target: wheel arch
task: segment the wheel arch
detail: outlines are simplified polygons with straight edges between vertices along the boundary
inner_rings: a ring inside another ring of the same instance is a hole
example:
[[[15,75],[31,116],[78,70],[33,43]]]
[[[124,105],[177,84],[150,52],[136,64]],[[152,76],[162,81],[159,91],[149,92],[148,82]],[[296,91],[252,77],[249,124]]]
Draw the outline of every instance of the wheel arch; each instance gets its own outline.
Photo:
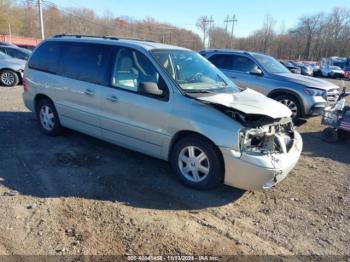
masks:
[[[220,159],[224,173],[224,178],[225,176],[225,166],[224,159],[222,153],[219,148],[211,139],[204,135],[198,132],[190,130],[183,130],[179,131],[173,136],[169,145],[168,156],[168,161],[170,161],[172,152],[175,144],[180,140],[188,136],[192,135],[201,137],[205,139],[210,142],[216,151]]]
[[[304,104],[301,97],[295,92],[291,90],[287,89],[275,89],[273,90],[266,96],[273,99],[277,97],[277,96],[284,95],[288,95],[292,96],[297,99],[298,102],[301,108],[301,115],[302,117],[305,116],[305,111]]]
[[[48,96],[44,94],[40,93],[38,94],[36,94],[34,98],[34,108],[36,113],[37,111],[37,107],[39,103],[39,101],[41,101],[43,99],[47,99],[51,101],[53,104],[53,100]]]

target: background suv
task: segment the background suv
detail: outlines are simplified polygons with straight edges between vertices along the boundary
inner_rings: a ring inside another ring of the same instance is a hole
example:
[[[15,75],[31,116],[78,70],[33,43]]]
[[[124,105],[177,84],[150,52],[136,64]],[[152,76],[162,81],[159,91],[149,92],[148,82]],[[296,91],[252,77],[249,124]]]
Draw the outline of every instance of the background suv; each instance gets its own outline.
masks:
[[[236,83],[240,88],[250,88],[262,93],[269,97],[274,99],[288,106],[293,113],[293,121],[301,117],[320,115],[328,102],[335,102],[338,92],[338,87],[331,83],[323,80],[296,74],[293,74],[279,62],[272,57],[261,53],[235,50],[208,50],[199,52]]]

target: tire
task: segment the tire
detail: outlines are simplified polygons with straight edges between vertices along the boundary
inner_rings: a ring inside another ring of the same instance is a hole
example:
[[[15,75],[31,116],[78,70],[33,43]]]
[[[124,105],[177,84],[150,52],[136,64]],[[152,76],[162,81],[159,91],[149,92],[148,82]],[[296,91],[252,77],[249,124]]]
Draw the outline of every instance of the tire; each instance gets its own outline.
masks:
[[[223,182],[224,174],[223,160],[217,148],[207,139],[197,135],[188,135],[177,142],[172,149],[170,162],[174,172],[182,183],[187,186],[197,189],[208,189],[216,187]],[[202,156],[201,160],[198,158]]]
[[[18,85],[19,81],[19,77],[18,77],[17,73],[11,70],[2,70],[0,74],[0,81],[1,85],[8,87],[12,87]]]
[[[44,98],[40,100],[39,101],[36,108],[36,114],[40,129],[43,132],[47,135],[54,136],[60,135],[62,133],[63,129],[60,123],[58,114],[57,113],[56,109],[53,103],[50,99]]]
[[[277,101],[287,106],[292,112],[292,118],[293,122],[297,122],[300,119],[301,115],[301,107],[299,102],[298,99],[291,95],[287,94],[285,95],[281,95],[274,98]]]

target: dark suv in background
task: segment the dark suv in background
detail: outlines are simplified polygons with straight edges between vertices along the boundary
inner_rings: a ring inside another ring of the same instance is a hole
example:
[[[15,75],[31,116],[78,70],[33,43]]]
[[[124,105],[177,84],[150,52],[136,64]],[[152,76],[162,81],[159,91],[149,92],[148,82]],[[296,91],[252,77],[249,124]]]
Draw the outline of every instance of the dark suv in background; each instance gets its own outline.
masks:
[[[205,50],[199,52],[230,78],[236,84],[242,88],[250,88],[262,93],[269,97],[274,99],[286,105],[293,113],[292,117],[294,121],[302,117],[306,117],[320,115],[328,103],[334,103],[337,97],[339,87],[327,81],[319,79],[291,73],[286,67],[272,57],[262,53],[241,51],[237,50]]]

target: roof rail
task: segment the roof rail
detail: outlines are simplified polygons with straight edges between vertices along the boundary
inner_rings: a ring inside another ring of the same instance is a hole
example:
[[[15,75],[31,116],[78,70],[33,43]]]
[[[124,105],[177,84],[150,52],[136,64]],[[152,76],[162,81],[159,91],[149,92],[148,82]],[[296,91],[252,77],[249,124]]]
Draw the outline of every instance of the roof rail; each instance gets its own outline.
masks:
[[[84,37],[89,38],[100,38],[114,40],[119,40],[119,38],[111,36],[104,36],[90,35],[74,34],[57,34],[59,35],[54,35],[53,38],[68,37],[73,37],[80,38]]]
[[[141,41],[150,42],[154,42],[156,41],[145,39],[127,38],[121,38],[114,36],[108,36],[110,35],[104,36],[92,35],[74,34],[57,34],[59,35],[54,35],[53,38],[68,37],[84,38],[82,37],[91,38],[98,38],[114,40],[124,40]]]

